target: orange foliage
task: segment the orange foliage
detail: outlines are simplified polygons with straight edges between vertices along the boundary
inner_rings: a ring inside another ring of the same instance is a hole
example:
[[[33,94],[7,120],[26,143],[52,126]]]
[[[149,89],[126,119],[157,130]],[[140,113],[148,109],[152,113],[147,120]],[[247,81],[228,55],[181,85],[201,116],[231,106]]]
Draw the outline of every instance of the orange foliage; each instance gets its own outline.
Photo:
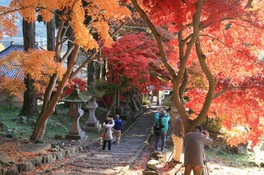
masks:
[[[19,99],[23,99],[23,97],[22,95],[25,90],[25,86],[21,79],[17,78],[0,77],[0,92],[7,95],[9,97],[18,97]]]
[[[6,7],[0,6],[0,27],[1,25],[0,30],[0,38],[1,40],[4,35],[13,36],[15,36],[17,32],[17,28],[15,24],[15,20],[18,18],[14,15],[16,14],[9,14],[9,13],[7,14],[5,13],[11,10],[9,7]]]
[[[40,90],[43,84],[47,84],[51,75],[56,73],[58,75],[59,79],[61,79],[65,71],[66,70],[62,67],[61,63],[55,63],[54,60],[54,52],[41,50],[32,50],[28,52],[16,51],[15,51],[6,56],[0,61],[0,65],[4,65],[8,67],[11,70],[18,67],[22,68],[23,70],[24,78],[28,75],[35,81],[34,86],[38,89]]]
[[[104,42],[106,46],[110,46],[112,41],[109,32],[110,28],[108,22],[121,20],[125,18],[130,16],[130,12],[125,6],[121,6],[118,0],[103,1],[99,0],[86,0],[84,1],[90,5],[84,8],[82,0],[24,0],[18,3],[17,0],[12,0],[10,4],[10,8],[6,8],[5,11],[10,11],[14,10],[19,12],[22,17],[29,22],[33,22],[36,21],[37,14],[36,13],[36,9],[39,9],[39,14],[42,15],[44,21],[47,22],[51,20],[53,14],[55,14],[55,10],[64,11],[64,16],[59,17],[65,20],[68,20],[75,34],[75,43],[81,46],[86,50],[91,49],[98,49],[98,45],[96,40],[92,37],[92,32],[96,31]],[[86,17],[85,15],[87,12],[92,19],[92,23],[89,23],[87,27],[84,23]],[[7,20],[4,20],[7,22],[1,26],[5,26],[9,28],[12,23]],[[0,18],[5,19],[1,14],[0,13]],[[89,29],[92,27],[94,30]],[[2,36],[0,32],[0,37]]]

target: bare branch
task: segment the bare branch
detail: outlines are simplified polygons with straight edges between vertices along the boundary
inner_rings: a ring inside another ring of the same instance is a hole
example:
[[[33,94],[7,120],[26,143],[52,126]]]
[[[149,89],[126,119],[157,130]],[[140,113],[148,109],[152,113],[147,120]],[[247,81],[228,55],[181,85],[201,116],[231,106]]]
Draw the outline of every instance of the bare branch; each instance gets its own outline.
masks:
[[[62,61],[67,59],[72,52],[74,48],[74,45],[73,45],[69,48],[71,49],[68,49],[64,56],[63,55]]]
[[[136,9],[138,11],[142,18],[146,23],[152,32],[158,44],[158,46],[161,56],[162,61],[165,66],[173,77],[177,77],[176,76],[174,69],[168,64],[166,55],[164,49],[162,39],[162,37],[148,17],[141,7],[138,4],[136,0],[131,0],[131,1]]]
[[[59,44],[61,41],[61,35],[64,25],[65,21],[63,19],[60,24],[59,29],[57,34],[56,43],[57,43],[55,49],[55,55],[56,53],[55,58],[58,63],[59,61],[60,63],[61,59],[59,52],[61,45]]]

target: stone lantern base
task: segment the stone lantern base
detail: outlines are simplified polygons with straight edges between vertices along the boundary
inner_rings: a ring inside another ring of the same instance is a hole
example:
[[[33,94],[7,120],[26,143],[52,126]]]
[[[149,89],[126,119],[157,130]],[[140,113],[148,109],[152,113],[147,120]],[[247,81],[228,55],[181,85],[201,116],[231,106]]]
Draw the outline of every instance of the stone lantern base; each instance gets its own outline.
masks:
[[[84,132],[85,131],[100,132],[101,130],[101,126],[98,120],[97,119],[96,123],[86,123],[84,127],[83,128]]]
[[[65,138],[69,140],[81,140],[81,138],[79,134],[77,133],[70,133],[66,135]]]

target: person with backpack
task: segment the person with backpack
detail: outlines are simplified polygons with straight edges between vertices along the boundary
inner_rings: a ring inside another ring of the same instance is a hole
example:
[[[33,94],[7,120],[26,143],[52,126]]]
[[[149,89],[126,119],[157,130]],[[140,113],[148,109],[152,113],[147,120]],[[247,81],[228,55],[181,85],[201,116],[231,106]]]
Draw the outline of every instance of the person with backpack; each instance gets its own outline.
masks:
[[[158,149],[160,141],[161,139],[161,151],[163,152],[165,150],[165,146],[167,137],[167,133],[169,126],[170,115],[164,109],[160,111],[155,113],[155,117],[156,123],[154,129],[154,133],[156,138],[155,145],[155,150],[158,151]]]
[[[123,124],[122,120],[121,120],[119,115],[116,115],[115,119],[114,120],[115,123],[113,133],[113,143],[115,144],[119,144],[120,142],[121,135],[121,131]]]

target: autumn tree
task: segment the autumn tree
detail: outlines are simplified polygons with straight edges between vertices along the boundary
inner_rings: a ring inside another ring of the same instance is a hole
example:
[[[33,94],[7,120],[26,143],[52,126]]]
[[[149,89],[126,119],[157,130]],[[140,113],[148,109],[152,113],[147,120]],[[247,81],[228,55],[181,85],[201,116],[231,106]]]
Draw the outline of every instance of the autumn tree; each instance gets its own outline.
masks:
[[[106,77],[108,90],[110,90],[108,94],[112,96],[111,104],[109,110],[117,103],[117,107],[119,107],[119,100],[118,96],[121,94],[127,93],[134,90],[138,91],[141,94],[145,94],[150,91],[146,88],[153,85],[158,89],[162,89],[167,85],[166,78],[163,74],[162,69],[157,68],[161,65],[161,62],[157,63],[157,58],[156,56],[158,52],[157,46],[154,41],[153,37],[148,35],[146,32],[140,32],[132,31],[128,34],[125,34],[117,39],[117,43],[116,41],[111,48],[106,48],[102,49],[102,57],[107,59],[108,64]]]
[[[219,116],[222,120],[223,127],[231,130],[235,128],[234,126],[243,126],[250,129],[242,132],[234,132],[230,134],[228,140],[229,144],[235,145],[252,139],[254,146],[262,135],[264,130],[263,123],[263,93],[260,92],[264,85],[263,78],[263,63],[258,58],[260,53],[263,49],[263,10],[264,3],[259,0],[228,0],[224,1],[212,0],[155,0],[151,1],[145,0],[131,0],[131,2],[151,30],[158,44],[161,59],[164,65],[167,69],[172,79],[173,89],[173,101],[183,119],[186,131],[189,131],[204,121],[206,117],[214,118]],[[170,54],[166,54],[164,50],[164,38],[170,39],[172,48],[174,46],[174,53]],[[189,76],[193,68],[200,70],[199,81],[196,85],[192,79],[198,76]],[[188,112],[189,108],[192,114]]]
[[[0,20],[6,22],[1,29],[0,36],[7,33],[11,35],[15,34],[15,26],[10,23],[15,17],[11,12],[19,12],[22,17],[29,22],[34,22],[36,19],[36,12],[42,16],[43,20],[47,22],[51,20],[54,13],[60,20],[60,25],[56,37],[55,51],[53,52],[44,51],[40,52],[34,51],[32,53],[37,55],[27,55],[30,59],[25,60],[29,67],[23,67],[24,73],[29,73],[31,76],[36,78],[45,77],[44,81],[46,86],[42,109],[37,121],[35,129],[31,137],[31,140],[42,140],[45,133],[46,124],[48,119],[54,111],[56,105],[60,98],[64,88],[69,79],[73,79],[80,70],[88,64],[91,60],[96,58],[99,49],[105,46],[110,46],[113,41],[112,36],[119,30],[126,20],[125,19],[130,16],[130,11],[117,0],[104,1],[98,0],[85,0],[87,3],[86,7],[82,4],[83,0],[66,0],[62,1],[56,0],[48,0],[44,1],[40,0],[28,0],[22,1],[13,0],[8,7],[1,7]],[[87,50],[88,58],[81,66],[74,70],[75,61],[80,48]],[[60,52],[64,43],[70,41],[74,44],[64,53]],[[14,61],[21,57],[23,62],[25,55],[21,54],[11,54],[8,58]],[[67,60],[67,68],[64,72],[61,66],[63,61]],[[67,30],[72,27],[73,32],[73,36],[66,36]],[[86,19],[88,13],[91,19],[88,24],[83,23]],[[43,66],[43,71],[41,70],[36,71],[31,69],[41,66]],[[99,43],[94,37],[93,33],[96,33]],[[114,24],[112,29],[109,24]],[[8,22],[7,15],[11,19]],[[54,93],[51,97],[52,91]],[[52,61],[46,61],[47,59]],[[54,90],[56,86],[56,92]]]
[[[21,79],[19,78],[13,78],[2,76],[0,76],[0,92],[1,94],[5,94],[5,99],[8,104],[10,109],[12,108],[12,105],[15,98],[19,98],[17,99],[21,100],[23,99],[22,93],[25,91],[25,87]]]

